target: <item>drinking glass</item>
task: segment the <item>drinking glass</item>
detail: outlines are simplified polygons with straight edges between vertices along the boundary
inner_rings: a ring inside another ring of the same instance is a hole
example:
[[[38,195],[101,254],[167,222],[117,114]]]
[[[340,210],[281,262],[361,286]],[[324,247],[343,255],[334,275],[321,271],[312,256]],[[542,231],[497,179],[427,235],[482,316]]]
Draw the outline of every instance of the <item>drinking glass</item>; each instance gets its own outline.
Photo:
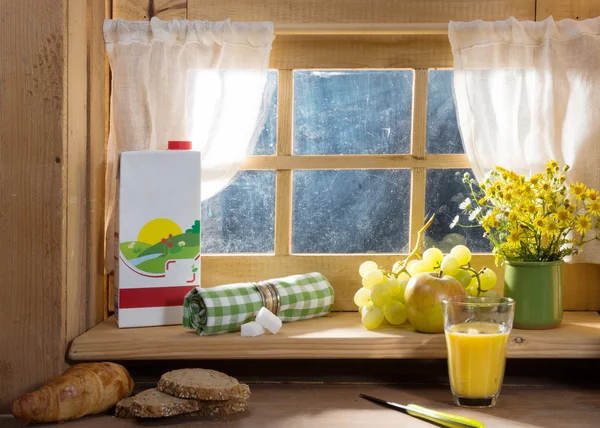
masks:
[[[454,401],[458,406],[475,407],[491,407],[495,405],[501,388],[505,369],[506,349],[509,335],[512,329],[514,313],[514,299],[502,297],[481,297],[457,296],[443,300],[445,332],[448,352],[448,364],[450,383]]]

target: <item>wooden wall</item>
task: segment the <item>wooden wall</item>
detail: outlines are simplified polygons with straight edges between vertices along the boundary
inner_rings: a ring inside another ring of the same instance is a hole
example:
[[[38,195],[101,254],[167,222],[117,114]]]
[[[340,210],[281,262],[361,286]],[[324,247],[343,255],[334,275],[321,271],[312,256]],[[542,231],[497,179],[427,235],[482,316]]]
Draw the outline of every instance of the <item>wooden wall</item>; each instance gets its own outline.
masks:
[[[72,339],[101,320],[104,316],[103,276],[99,244],[102,238],[104,163],[104,89],[105,66],[101,27],[105,12],[104,0],[0,0],[0,167],[0,256],[2,273],[0,284],[0,413],[7,413],[13,398],[59,374],[65,367],[65,350]]]
[[[105,15],[134,20],[146,20],[155,15],[163,19],[273,19],[282,22],[334,22],[340,13],[325,15],[315,12],[318,4],[336,5],[347,14],[367,3],[362,0],[334,0],[327,2],[312,0],[264,0],[260,8],[251,0],[0,0],[0,193],[0,259],[3,272],[0,284],[0,413],[7,413],[11,401],[25,391],[37,387],[63,370],[65,351],[71,339],[96,323],[104,316],[105,289],[102,272],[102,233],[105,121],[107,93],[102,21]],[[479,0],[474,7],[473,0],[377,0],[364,18],[368,22],[441,22],[460,17],[500,19],[510,15],[527,20],[529,16],[582,19],[600,15],[600,2],[593,0],[525,0],[521,1]],[[587,279],[589,294],[581,293],[574,305],[586,305],[591,301],[599,302],[600,269],[594,265],[568,267],[575,275]]]

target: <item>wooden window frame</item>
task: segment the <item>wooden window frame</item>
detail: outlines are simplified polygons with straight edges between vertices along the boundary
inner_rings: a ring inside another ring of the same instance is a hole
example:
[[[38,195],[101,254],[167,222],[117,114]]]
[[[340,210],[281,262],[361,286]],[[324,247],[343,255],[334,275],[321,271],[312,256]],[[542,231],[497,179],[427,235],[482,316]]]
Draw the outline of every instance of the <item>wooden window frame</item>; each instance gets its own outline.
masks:
[[[331,282],[336,290],[336,302],[334,310],[351,311],[356,310],[353,300],[353,294],[360,285],[358,265],[369,258],[389,267],[406,253],[351,254],[335,253],[321,254],[291,253],[292,221],[292,172],[298,170],[409,169],[411,173],[409,248],[413,248],[417,241],[417,234],[424,224],[425,204],[426,172],[428,168],[444,169],[471,168],[466,154],[426,154],[426,141],[428,68],[414,68],[411,128],[411,154],[313,155],[293,155],[294,69],[278,69],[277,137],[276,154],[271,156],[250,156],[243,162],[241,170],[272,170],[276,171],[274,245],[274,254],[214,254],[202,255],[202,285],[208,286],[247,280],[251,278],[268,278],[315,270],[321,271]],[[474,265],[480,266],[493,264],[493,257],[489,254],[476,254],[474,258]],[[317,58],[303,58],[314,69],[323,69],[319,66],[319,52]],[[340,65],[347,65],[354,60],[346,55]],[[288,56],[295,57],[298,52],[287,49]],[[428,42],[421,36],[417,42],[420,46]],[[430,36],[432,43],[437,43],[437,35]],[[276,63],[281,61],[276,57],[271,60]],[[303,66],[301,70],[312,69]],[[382,68],[361,68],[372,70]]]

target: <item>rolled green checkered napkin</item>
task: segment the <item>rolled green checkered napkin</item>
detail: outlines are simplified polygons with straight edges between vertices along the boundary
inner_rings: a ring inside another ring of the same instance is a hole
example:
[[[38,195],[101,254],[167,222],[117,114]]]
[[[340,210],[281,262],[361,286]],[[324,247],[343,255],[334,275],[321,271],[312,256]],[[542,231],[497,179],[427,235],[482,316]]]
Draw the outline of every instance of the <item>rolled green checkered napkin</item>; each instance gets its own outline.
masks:
[[[195,329],[199,335],[209,335],[235,331],[243,324],[254,319],[257,312],[264,306],[261,294],[255,283],[240,283],[208,288],[197,287],[193,289],[185,296],[184,305],[183,327]],[[318,273],[301,274],[267,281],[275,286],[279,295],[280,308],[277,315],[284,322],[303,320],[327,315],[330,311],[334,301],[334,290],[324,276]]]

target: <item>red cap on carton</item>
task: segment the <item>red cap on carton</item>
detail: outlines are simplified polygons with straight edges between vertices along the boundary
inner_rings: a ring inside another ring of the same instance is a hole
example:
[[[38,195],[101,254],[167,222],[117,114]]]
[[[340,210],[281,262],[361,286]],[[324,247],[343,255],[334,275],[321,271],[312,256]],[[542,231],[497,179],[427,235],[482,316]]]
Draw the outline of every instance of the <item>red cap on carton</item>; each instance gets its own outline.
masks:
[[[192,142],[190,141],[176,141],[170,140],[172,141],[168,141],[168,149],[171,150],[191,150],[192,148]]]

